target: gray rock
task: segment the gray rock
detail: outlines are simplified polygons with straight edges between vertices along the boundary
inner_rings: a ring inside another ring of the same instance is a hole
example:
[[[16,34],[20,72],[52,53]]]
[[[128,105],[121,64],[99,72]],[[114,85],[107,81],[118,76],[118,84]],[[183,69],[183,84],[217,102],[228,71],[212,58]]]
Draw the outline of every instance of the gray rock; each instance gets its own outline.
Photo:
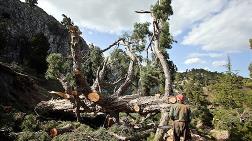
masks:
[[[22,45],[20,40],[23,38],[29,40],[31,40],[34,36],[42,33],[47,38],[50,45],[49,48],[48,53],[57,52],[61,53],[66,55],[69,48],[69,39],[68,32],[63,25],[60,24],[55,18],[48,14],[42,9],[36,6],[30,7],[29,4],[22,2],[18,0],[0,0],[0,43],[0,57],[11,61],[15,61],[20,59],[20,51],[21,53],[20,46]]]

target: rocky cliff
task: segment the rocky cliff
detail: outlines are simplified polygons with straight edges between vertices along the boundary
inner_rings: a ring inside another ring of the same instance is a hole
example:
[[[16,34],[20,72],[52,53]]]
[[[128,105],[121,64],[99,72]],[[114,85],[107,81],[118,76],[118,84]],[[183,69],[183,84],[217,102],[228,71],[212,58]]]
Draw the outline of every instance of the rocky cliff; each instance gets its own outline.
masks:
[[[52,89],[50,87],[58,87],[58,85],[51,81],[45,80],[43,77],[47,68],[46,57],[49,53],[58,52],[66,55],[69,48],[69,39],[68,32],[64,26],[53,17],[49,15],[42,9],[36,6],[31,7],[29,4],[16,0],[0,0],[0,91],[0,106],[11,106],[23,111],[28,110],[32,110],[37,103],[51,97],[47,91]],[[22,68],[22,74],[10,65],[13,62]],[[40,76],[38,80],[37,76]]]
[[[9,106],[23,111],[32,110],[36,104],[42,100],[50,99],[46,93],[48,93],[40,87],[38,85],[38,81],[34,80],[30,76],[14,71],[12,68],[0,63],[0,91],[1,89],[0,96],[0,106]]]
[[[69,44],[68,32],[55,18],[49,15],[42,9],[36,6],[32,7],[27,4],[22,2],[18,0],[0,0],[0,57],[6,61],[12,62],[13,61],[18,62],[23,61],[25,55],[33,52],[26,52],[26,50],[30,50],[27,46],[31,48],[36,48],[36,37],[40,39],[42,35],[46,40],[45,46],[45,50],[48,50],[48,52],[58,52],[66,54]]]

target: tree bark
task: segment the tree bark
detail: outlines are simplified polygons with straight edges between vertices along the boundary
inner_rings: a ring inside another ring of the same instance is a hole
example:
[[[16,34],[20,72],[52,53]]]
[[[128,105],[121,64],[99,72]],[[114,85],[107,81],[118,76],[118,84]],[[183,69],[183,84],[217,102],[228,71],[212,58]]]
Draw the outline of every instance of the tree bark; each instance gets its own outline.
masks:
[[[82,41],[80,36],[81,32],[80,32],[78,27],[76,26],[70,26],[69,29],[71,40],[71,53],[73,61],[73,67],[74,77],[76,85],[76,95],[74,95],[75,110],[76,118],[77,116],[77,121],[80,121],[80,101],[79,96],[83,93],[88,93],[91,91],[89,86],[82,72],[81,71],[81,47],[86,47],[87,45],[82,43],[81,41]],[[84,92],[83,90],[84,88]]]
[[[129,95],[131,96],[111,97],[106,97],[100,96],[102,97],[96,104],[100,105],[98,106],[92,105],[92,103],[87,103],[88,101],[81,97],[80,101],[87,104],[85,105],[89,106],[89,110],[87,111],[86,109],[82,108],[81,107],[80,112],[95,112],[114,113],[118,112],[134,113],[138,113],[141,115],[146,115],[149,113],[161,112],[163,110],[169,111],[170,106],[169,97],[165,98],[161,98],[157,96],[152,96],[140,97],[136,95]],[[60,99],[62,100],[54,99],[56,100],[43,101],[38,104],[36,108],[36,111],[39,115],[44,116],[49,116],[53,117],[53,115],[57,116],[60,113],[66,115],[70,115],[74,113],[74,107],[75,107],[72,102],[68,99]]]
[[[163,110],[162,112],[161,110],[161,116],[159,126],[160,127],[166,126],[168,124],[168,120],[169,118],[168,117],[169,115],[167,111]],[[163,140],[164,135],[165,131],[163,128],[157,128],[156,133],[154,139],[154,141],[159,141]]]
[[[171,94],[172,90],[171,79],[171,75],[169,65],[167,61],[167,59],[164,55],[159,49],[159,32],[158,35],[157,34],[154,40],[154,51],[160,62],[163,69],[163,70],[165,77],[165,91],[164,95],[167,96],[169,96]]]

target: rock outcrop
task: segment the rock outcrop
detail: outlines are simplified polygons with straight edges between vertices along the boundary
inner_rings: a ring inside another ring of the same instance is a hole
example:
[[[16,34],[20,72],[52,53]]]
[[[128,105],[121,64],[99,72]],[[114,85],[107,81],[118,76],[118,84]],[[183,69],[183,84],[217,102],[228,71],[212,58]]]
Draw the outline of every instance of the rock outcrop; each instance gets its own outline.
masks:
[[[29,76],[18,72],[2,63],[0,63],[0,91],[1,89],[0,96],[0,106],[2,106],[7,107],[9,111],[13,108],[13,109],[17,109],[23,111],[30,111],[34,109],[34,106],[42,100],[46,100],[50,99],[49,94],[48,96],[47,91],[38,85],[38,82]]]
[[[22,53],[24,52],[24,48],[34,39],[32,38],[38,35],[44,35],[48,41],[49,45],[48,53],[55,52],[59,52],[65,55],[69,46],[69,38],[68,33],[64,26],[59,23],[55,18],[49,15],[42,9],[37,6],[30,7],[29,4],[22,2],[18,0],[0,0],[0,58],[9,61],[13,61],[17,62],[20,61],[20,56],[22,60]]]

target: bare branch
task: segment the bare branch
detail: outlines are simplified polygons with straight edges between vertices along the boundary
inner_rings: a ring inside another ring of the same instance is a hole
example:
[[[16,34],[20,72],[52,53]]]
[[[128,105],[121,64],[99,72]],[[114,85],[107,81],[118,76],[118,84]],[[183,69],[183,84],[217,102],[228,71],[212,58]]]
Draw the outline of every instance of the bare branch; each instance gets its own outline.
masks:
[[[122,81],[124,79],[126,79],[126,75],[125,77],[122,77],[115,81],[116,82],[111,83],[111,85],[115,85]]]
[[[151,39],[149,44],[145,50],[146,50],[149,51],[147,50],[151,47],[153,40],[154,42],[154,35],[152,35]]]
[[[92,90],[96,90],[98,87],[100,92],[101,91],[100,88],[101,90],[100,86],[100,82],[104,79],[104,74],[105,70],[108,60],[108,58],[106,58],[103,63],[103,65],[101,71],[99,67],[96,74],[96,78],[91,88]]]
[[[142,10],[138,11],[134,11],[137,13],[142,13],[140,14],[145,13],[152,13],[149,11]]]
[[[120,96],[122,93],[123,92],[128,88],[130,83],[131,83],[133,75],[133,72],[134,62],[135,61],[131,60],[128,70],[127,77],[125,81],[117,90],[113,95],[118,96]]]
[[[62,85],[64,89],[66,94],[71,94],[72,93],[72,89],[69,83],[66,79],[66,76],[62,74],[61,73],[59,78],[56,79],[62,84],[60,85]]]
[[[129,65],[126,79],[123,84],[119,87],[113,95],[114,96],[120,96],[122,93],[123,92],[128,88],[131,82],[133,77],[134,67],[135,64],[137,59],[130,46],[131,46],[132,42],[128,41],[127,42],[125,39],[121,40],[120,40],[119,44],[121,41],[121,45],[125,46],[126,50],[126,54],[130,57],[131,60]]]
[[[125,40],[124,38],[119,38],[119,39],[110,45],[108,45],[110,46],[106,48],[101,51],[101,53],[105,52],[115,46],[119,44],[117,43],[121,43],[119,42]]]

